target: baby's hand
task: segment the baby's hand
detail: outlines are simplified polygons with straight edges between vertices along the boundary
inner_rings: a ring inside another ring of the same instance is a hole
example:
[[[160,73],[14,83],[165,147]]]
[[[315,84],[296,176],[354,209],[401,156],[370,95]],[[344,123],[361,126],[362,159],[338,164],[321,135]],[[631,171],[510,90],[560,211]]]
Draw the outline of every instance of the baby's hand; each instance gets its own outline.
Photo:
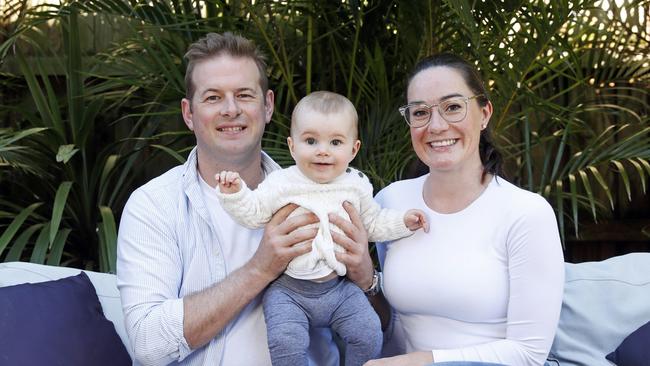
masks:
[[[404,223],[411,231],[415,231],[421,228],[426,232],[430,231],[429,230],[429,224],[426,215],[423,211],[415,209],[407,211],[404,217]]]
[[[242,186],[241,182],[241,178],[237,172],[229,171],[222,171],[214,176],[218,186],[221,193],[225,193],[230,194],[234,193],[239,192]]]

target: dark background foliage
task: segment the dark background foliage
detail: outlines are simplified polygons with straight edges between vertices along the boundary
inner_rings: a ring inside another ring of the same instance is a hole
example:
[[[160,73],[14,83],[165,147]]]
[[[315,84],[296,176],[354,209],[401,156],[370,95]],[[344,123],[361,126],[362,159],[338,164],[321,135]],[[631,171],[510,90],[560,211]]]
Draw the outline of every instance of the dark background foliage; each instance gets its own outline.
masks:
[[[362,149],[354,163],[371,177],[377,190],[393,181],[423,172],[411,150],[408,129],[396,110],[404,102],[405,77],[419,57],[441,51],[457,53],[475,62],[487,80],[495,110],[490,126],[506,158],[508,180],[546,197],[556,210],[569,260],[595,259],[632,250],[650,250],[650,204],[646,189],[650,175],[650,130],[648,119],[650,2],[646,0],[434,1],[297,1],[178,0],[156,1],[102,0],[66,1],[53,5],[33,5],[25,0],[8,0],[4,6],[0,27],[0,261],[20,260],[114,271],[116,230],[123,204],[134,188],[183,160],[195,142],[180,118],[185,62],[182,57],[187,46],[207,32],[233,31],[255,40],[267,54],[271,86],[276,91],[276,112],[264,138],[264,148],[284,166],[293,163],[285,145],[291,111],[299,98],[314,90],[332,90],[348,96],[359,109]]]

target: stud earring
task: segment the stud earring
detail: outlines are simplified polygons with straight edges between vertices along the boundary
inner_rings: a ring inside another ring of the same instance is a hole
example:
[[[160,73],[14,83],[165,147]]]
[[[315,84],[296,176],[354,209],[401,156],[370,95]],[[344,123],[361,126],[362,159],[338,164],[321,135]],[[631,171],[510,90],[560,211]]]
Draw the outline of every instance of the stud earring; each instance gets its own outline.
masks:
[[[486,124],[482,124],[481,126],[481,130],[484,130],[486,128]]]

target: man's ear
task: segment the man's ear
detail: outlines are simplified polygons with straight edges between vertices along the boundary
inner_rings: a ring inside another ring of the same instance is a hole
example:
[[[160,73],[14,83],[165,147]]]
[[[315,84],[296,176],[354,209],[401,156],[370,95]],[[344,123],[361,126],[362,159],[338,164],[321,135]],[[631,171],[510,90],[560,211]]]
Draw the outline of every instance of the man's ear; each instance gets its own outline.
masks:
[[[361,146],[361,141],[357,139],[353,145],[352,150],[352,158],[349,160],[351,161],[356,157],[357,153],[358,153]]]
[[[267,90],[265,97],[265,103],[264,107],[265,115],[265,123],[268,124],[271,120],[272,115],[274,111],[274,94],[272,90]]]
[[[191,105],[191,101],[184,97],[181,101],[182,116],[187,127],[192,131],[194,131],[193,123],[192,118],[193,115]]]
[[[294,150],[294,145],[293,140],[290,136],[288,137],[287,138],[287,142],[291,156],[294,158],[295,161]]]

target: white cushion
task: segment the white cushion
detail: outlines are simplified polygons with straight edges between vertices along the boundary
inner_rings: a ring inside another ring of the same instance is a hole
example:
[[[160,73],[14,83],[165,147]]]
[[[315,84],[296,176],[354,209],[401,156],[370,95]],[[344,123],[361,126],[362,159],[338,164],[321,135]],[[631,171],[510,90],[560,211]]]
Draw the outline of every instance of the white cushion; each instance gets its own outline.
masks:
[[[650,253],[633,253],[597,262],[588,262],[576,264],[567,263],[564,295],[558,331],[554,340],[549,359],[557,359],[560,365],[591,366],[608,366],[612,365],[604,356],[613,351],[629,334],[650,320]]]

